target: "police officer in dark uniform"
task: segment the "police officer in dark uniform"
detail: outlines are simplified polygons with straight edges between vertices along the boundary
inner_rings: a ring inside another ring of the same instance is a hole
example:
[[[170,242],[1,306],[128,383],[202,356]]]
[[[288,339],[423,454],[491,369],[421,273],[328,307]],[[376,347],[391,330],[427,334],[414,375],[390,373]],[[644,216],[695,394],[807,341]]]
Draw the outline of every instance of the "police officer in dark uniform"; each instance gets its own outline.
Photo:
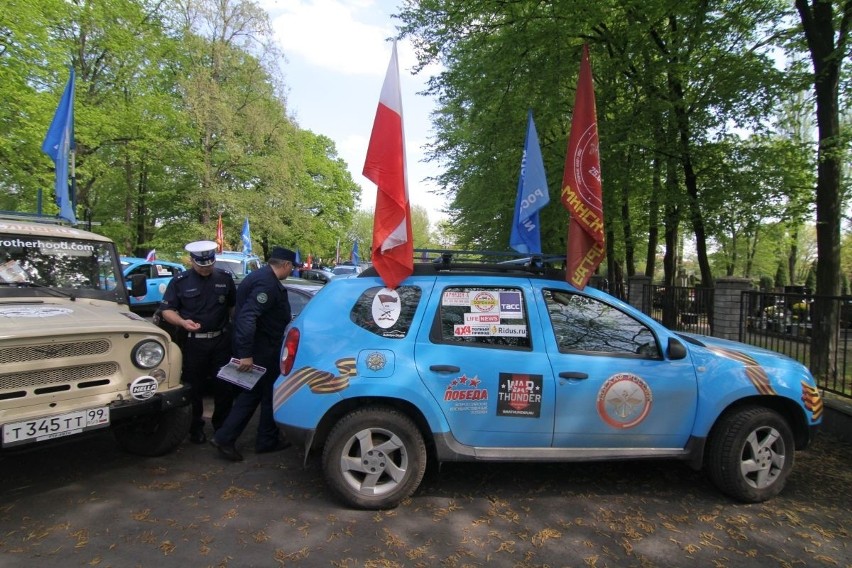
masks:
[[[280,373],[279,357],[285,329],[291,320],[291,311],[287,291],[281,282],[292,273],[296,256],[293,251],[282,247],[274,247],[266,266],[249,274],[239,285],[234,321],[233,357],[239,359],[239,371],[249,371],[254,364],[267,369],[252,389],[240,391],[224,424],[215,433],[211,443],[222,456],[233,461],[241,461],[243,457],[235,446],[236,441],[251,419],[256,409],[260,404],[260,414],[255,446],[255,453],[273,452],[287,448],[290,444],[282,438],[273,417],[273,385]]]
[[[186,331],[186,338],[182,346],[183,358],[182,381],[192,387],[192,406],[193,416],[190,434],[190,441],[200,444],[206,441],[203,416],[203,397],[206,382],[210,379],[214,398],[214,409],[212,420],[214,431],[221,426],[230,410],[235,394],[235,386],[215,378],[219,369],[229,362],[231,336],[228,325],[236,302],[236,288],[231,273],[214,266],[217,244],[212,241],[195,241],[184,247],[190,253],[191,269],[183,272],[173,278],[166,289],[161,306],[162,317],[168,322]]]

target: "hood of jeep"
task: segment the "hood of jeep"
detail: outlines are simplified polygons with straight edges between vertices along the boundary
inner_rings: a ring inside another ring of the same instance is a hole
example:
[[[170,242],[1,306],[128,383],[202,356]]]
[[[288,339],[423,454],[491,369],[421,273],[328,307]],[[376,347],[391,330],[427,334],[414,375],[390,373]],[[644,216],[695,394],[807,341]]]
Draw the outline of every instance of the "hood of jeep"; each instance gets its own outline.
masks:
[[[18,338],[27,336],[80,334],[95,333],[119,333],[128,332],[162,334],[161,330],[140,316],[130,311],[129,307],[102,300],[80,299],[73,301],[64,298],[29,300],[19,299],[0,301],[0,339]]]

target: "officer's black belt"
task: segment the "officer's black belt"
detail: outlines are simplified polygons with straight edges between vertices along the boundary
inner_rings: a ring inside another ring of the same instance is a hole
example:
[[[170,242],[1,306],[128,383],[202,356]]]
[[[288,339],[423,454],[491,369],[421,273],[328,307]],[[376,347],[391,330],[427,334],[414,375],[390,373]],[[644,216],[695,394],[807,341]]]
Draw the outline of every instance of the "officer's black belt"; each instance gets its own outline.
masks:
[[[222,329],[217,331],[203,332],[197,333],[199,332],[192,332],[188,333],[188,337],[194,339],[209,339],[214,338],[219,336],[223,333]]]

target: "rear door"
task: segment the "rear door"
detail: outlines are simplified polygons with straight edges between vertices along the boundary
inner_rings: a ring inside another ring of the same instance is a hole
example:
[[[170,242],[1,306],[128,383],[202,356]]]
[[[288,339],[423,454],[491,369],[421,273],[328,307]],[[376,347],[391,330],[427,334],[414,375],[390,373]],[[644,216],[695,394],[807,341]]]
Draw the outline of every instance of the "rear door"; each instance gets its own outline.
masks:
[[[552,373],[541,336],[540,312],[530,305],[531,288],[528,279],[503,280],[507,285],[495,286],[493,277],[472,277],[439,281],[430,299],[425,321],[418,332],[415,354],[418,373],[446,418],[456,440],[466,445],[482,447],[549,447],[552,439],[554,407],[554,389]]]

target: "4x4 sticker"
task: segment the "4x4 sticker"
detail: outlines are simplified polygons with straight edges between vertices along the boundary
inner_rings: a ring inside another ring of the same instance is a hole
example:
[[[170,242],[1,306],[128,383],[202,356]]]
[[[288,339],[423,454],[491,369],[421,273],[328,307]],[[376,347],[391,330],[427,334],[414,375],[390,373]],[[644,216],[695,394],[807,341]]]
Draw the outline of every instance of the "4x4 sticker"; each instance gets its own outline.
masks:
[[[500,378],[498,395],[497,416],[504,416],[539,418],[541,410],[542,396],[542,375],[507,373],[500,373]]]
[[[597,399],[597,409],[600,416],[606,423],[615,428],[622,429],[628,429],[636,426],[644,420],[650,411],[653,400],[651,389],[644,380],[637,376],[629,373],[619,373],[609,378],[600,388]]]
[[[338,375],[311,367],[304,367],[294,372],[275,389],[273,400],[273,406],[276,410],[303,385],[307,384],[312,392],[316,394],[324,394],[335,393],[346,389],[349,385],[349,380],[356,375],[356,359],[350,357],[337,360],[335,364],[339,372]]]
[[[388,288],[383,288],[376,293],[371,306],[373,320],[380,328],[385,329],[392,327],[399,319],[401,312],[401,303],[399,295],[396,291]]]

